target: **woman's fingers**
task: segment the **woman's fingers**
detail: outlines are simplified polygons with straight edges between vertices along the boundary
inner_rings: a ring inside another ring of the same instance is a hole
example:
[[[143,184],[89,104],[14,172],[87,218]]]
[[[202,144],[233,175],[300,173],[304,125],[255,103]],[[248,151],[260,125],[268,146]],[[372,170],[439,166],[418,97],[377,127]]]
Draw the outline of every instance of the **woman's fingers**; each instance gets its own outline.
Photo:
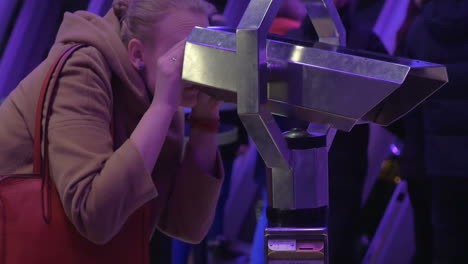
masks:
[[[180,104],[180,102],[182,95],[182,84],[181,77],[183,62],[184,51],[185,43],[185,39],[176,44],[162,56],[158,59],[157,66],[156,80],[155,95],[154,99],[170,105],[176,107]]]

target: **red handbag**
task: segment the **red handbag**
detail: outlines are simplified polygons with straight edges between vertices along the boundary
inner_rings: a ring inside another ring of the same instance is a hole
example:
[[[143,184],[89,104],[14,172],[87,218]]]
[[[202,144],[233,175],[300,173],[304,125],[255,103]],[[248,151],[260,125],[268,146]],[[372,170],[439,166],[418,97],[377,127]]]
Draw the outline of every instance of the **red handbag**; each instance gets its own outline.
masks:
[[[47,127],[50,116],[54,91],[57,87],[57,82],[59,74],[68,58],[77,50],[85,46],[76,44],[66,49],[58,58],[48,72],[42,86],[37,108],[34,138],[34,173],[26,175],[0,175],[0,264],[49,264],[53,263],[92,264],[149,263],[149,205],[144,206],[138,210],[131,216],[118,234],[106,245],[97,245],[89,241],[80,235],[65,214],[57,191],[49,176]],[[41,140],[43,144],[44,158],[41,158]],[[48,105],[44,105],[48,94],[50,99]]]

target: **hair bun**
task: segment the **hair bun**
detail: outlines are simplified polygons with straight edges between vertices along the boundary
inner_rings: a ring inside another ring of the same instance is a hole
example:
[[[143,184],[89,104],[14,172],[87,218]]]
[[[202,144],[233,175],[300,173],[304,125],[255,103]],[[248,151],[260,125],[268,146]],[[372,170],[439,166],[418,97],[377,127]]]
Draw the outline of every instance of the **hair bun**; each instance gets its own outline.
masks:
[[[115,14],[119,20],[120,20],[126,16],[129,4],[129,0],[115,0],[113,4],[113,9]]]

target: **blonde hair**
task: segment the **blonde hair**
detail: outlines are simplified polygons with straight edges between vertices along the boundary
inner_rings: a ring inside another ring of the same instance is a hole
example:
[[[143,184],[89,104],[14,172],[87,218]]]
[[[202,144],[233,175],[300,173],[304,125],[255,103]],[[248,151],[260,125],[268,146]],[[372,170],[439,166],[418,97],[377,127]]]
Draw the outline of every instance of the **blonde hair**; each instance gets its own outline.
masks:
[[[160,18],[172,10],[181,9],[188,9],[197,12],[204,13],[208,15],[216,12],[214,6],[204,0],[114,0],[113,8],[114,12],[121,22],[121,37],[124,44],[128,44],[129,41],[134,38],[144,41],[151,41],[152,31],[154,26]]]

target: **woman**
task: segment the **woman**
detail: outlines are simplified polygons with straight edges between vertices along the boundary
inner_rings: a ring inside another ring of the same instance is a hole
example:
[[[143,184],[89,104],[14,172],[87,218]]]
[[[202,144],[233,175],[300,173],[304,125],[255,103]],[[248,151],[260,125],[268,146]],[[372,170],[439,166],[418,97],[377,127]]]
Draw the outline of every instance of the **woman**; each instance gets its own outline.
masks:
[[[52,63],[63,50],[75,43],[89,44],[72,55],[62,70],[49,124],[49,152],[51,176],[59,195],[65,213],[76,230],[88,240],[96,244],[105,245],[117,235],[131,215],[148,203],[151,209],[149,238],[156,227],[168,234],[194,244],[202,239],[210,226],[223,176],[221,161],[217,154],[216,128],[220,103],[181,82],[181,72],[185,39],[194,26],[208,26],[207,13],[212,9],[204,0],[121,0],[114,3],[114,8],[103,18],[86,12],[66,13],[55,42],[47,59],[19,84],[0,108],[0,174],[31,173],[35,111],[41,82]],[[178,106],[193,106],[191,134],[182,158],[183,130],[183,113]]]

